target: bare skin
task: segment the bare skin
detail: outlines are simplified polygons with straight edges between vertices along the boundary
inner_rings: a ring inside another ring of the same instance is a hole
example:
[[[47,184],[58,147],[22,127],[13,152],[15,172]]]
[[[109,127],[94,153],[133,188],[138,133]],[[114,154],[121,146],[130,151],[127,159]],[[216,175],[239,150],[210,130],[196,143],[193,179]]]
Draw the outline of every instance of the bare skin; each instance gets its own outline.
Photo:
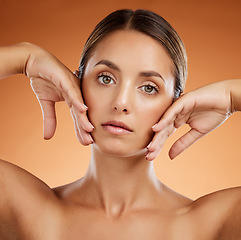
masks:
[[[171,63],[163,48],[152,39],[142,34],[122,31],[114,34],[100,43],[88,64],[83,81],[83,95],[85,102],[89,108],[88,115],[95,128],[94,131],[86,120],[81,122],[77,116],[84,116],[85,109],[81,104],[82,99],[74,89],[68,92],[69,97],[64,98],[70,106],[76,126],[77,136],[81,141],[92,141],[87,133],[92,131],[93,144],[89,168],[85,176],[76,182],[52,190],[44,183],[26,171],[14,165],[4,161],[0,161],[0,187],[1,191],[0,204],[0,239],[49,239],[53,240],[70,239],[158,239],[241,239],[241,188],[234,188],[214,193],[203,197],[194,201],[174,192],[162,183],[155,177],[153,165],[152,159],[160,150],[165,140],[173,131],[184,123],[188,123],[197,134],[188,135],[174,145],[170,152],[172,158],[179,154],[200,137],[206,134],[226,120],[232,112],[241,110],[240,92],[241,80],[226,81],[203,87],[186,94],[170,107],[172,98],[170,91],[173,81],[171,74]],[[116,116],[131,128],[132,132],[120,135],[105,130],[102,125],[107,121],[115,119]],[[147,78],[140,78],[140,71],[153,70],[161,74],[165,80],[166,85],[154,76]],[[17,73],[16,67],[8,63],[6,68],[0,70],[0,76]],[[57,60],[47,56],[48,60],[57,65],[66,76],[70,73]],[[142,87],[150,83],[158,85],[159,89],[158,95],[154,90],[149,93],[149,89]],[[31,78],[30,64],[31,60],[20,61],[25,67],[27,73]],[[96,64],[104,59],[110,61],[120,70],[113,69],[107,64]],[[51,82],[51,78],[46,74],[40,74],[46,66],[39,71],[35,71],[44,78],[45,84]],[[42,95],[45,101],[50,101],[47,95],[41,94],[41,87],[37,87],[36,95]],[[102,73],[111,75],[111,81],[104,82]],[[83,130],[79,131],[81,125],[85,127],[85,137],[80,136]],[[142,117],[144,113],[153,117],[148,120]],[[156,133],[152,141],[153,133],[151,127],[158,122],[153,129]],[[208,125],[201,119],[209,117]],[[146,156],[146,147],[152,139],[148,151]],[[111,52],[103,51],[107,45]],[[36,87],[40,76],[35,77]],[[166,66],[156,64],[164,61]],[[67,95],[58,90],[58,95]],[[205,101],[209,95],[212,101]],[[144,46],[150,46],[147,52]],[[137,64],[134,58],[140,59]],[[143,57],[143,62],[137,54]],[[78,99],[78,103],[71,99]],[[73,91],[77,97],[72,96]],[[163,114],[162,120],[158,121]]]
[[[9,163],[1,161],[1,186],[2,192],[1,203],[0,233],[1,239],[47,239],[55,240],[68,239],[147,239],[182,239],[183,236],[187,239],[239,239],[240,235],[239,229],[240,221],[240,201],[237,200],[240,195],[240,188],[226,190],[203,197],[195,201],[186,198],[176,193],[159,183],[156,187],[154,197],[149,203],[145,205],[141,202],[137,204],[120,215],[116,216],[109,216],[103,207],[97,207],[91,203],[85,201],[83,197],[84,193],[88,192],[82,179],[77,182],[59,189],[51,189],[42,182],[24,170],[17,167]],[[4,178],[2,172],[8,176]]]

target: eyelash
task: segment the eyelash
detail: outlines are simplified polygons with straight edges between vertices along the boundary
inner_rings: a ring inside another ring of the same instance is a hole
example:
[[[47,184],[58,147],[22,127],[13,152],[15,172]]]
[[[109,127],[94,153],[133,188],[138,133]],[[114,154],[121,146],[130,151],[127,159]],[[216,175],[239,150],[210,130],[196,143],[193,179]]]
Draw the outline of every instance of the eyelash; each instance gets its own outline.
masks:
[[[105,77],[106,77],[110,79],[110,81],[116,82],[112,79],[114,78],[109,74],[105,73],[102,73],[97,76],[97,80],[100,84],[105,85],[109,85],[109,83],[105,83],[101,80],[99,79]]]
[[[143,90],[146,94],[150,95],[153,95],[158,93],[159,92],[159,88],[155,85],[151,83],[149,83],[144,85],[140,87],[139,88],[139,89],[143,89],[142,92]],[[105,85],[110,85],[110,83],[105,83],[101,80],[99,79],[105,77],[106,77],[111,81],[116,82],[113,79],[112,75],[108,73],[102,73],[97,76],[97,80],[100,84]],[[152,91],[150,92],[145,91],[143,88],[145,88],[146,87],[151,87],[152,89]],[[156,92],[154,93],[153,94],[153,89]]]
[[[146,84],[138,88],[142,89],[146,87],[151,87],[152,89],[152,91],[150,92],[146,92],[148,91],[143,90],[146,94],[153,95],[158,93],[159,91],[159,89],[156,85],[150,83]],[[155,91],[153,94],[153,89]]]

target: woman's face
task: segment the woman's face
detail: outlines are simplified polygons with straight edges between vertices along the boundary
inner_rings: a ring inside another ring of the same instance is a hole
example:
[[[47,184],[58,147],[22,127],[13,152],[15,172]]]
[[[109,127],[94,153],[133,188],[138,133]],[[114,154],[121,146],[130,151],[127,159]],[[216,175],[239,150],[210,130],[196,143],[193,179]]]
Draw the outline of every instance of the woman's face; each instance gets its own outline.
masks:
[[[102,152],[113,155],[126,157],[141,153],[151,140],[153,136],[152,126],[157,123],[164,112],[172,103],[174,90],[173,63],[166,51],[157,41],[146,35],[135,31],[125,30],[120,30],[111,34],[100,42],[94,50],[86,66],[85,72],[82,83],[82,90],[85,103],[89,108],[88,113],[88,117],[95,128],[92,134],[95,143],[93,146],[98,148]]]

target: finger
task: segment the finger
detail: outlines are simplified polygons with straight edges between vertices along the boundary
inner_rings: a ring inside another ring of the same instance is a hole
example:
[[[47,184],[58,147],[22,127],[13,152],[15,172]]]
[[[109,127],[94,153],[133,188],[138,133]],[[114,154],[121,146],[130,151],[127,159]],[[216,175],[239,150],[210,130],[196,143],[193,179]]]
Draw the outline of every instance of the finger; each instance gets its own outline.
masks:
[[[77,124],[79,128],[83,128],[86,132],[92,132],[94,128],[94,126],[90,123],[88,118],[86,114],[86,112],[79,112],[78,109],[74,108],[76,107],[74,106],[73,105],[72,110],[75,116],[77,123]]]
[[[88,145],[93,143],[94,141],[90,133],[85,131],[84,129],[80,128],[79,129],[79,134],[83,141],[83,145]]]
[[[93,125],[90,123],[86,115],[86,112],[88,108],[83,102],[83,101],[80,89],[80,79],[75,76],[75,73],[69,73],[70,75],[70,81],[64,81],[60,82],[60,88],[64,90],[62,94],[66,102],[69,107],[70,108],[74,107],[74,111],[77,125],[79,129],[83,128],[85,131],[90,132],[94,129]],[[86,135],[84,131],[82,135]]]
[[[155,132],[159,132],[161,131],[173,122],[174,122],[174,116],[173,119],[162,118],[158,123],[153,126],[152,125],[152,130]]]
[[[63,93],[61,93],[65,101],[69,108],[72,108],[70,107],[75,106],[76,109],[78,109],[78,111],[82,112],[86,112],[88,109],[88,107],[81,101],[72,96],[72,97],[69,95],[67,95],[71,93],[61,92]]]
[[[191,101],[186,101],[184,105],[183,106],[182,110],[178,113],[177,112],[176,118],[174,122],[174,126],[177,128],[181,127],[182,126],[187,123],[189,119],[191,114],[193,113],[193,109],[195,108],[195,101],[193,101],[189,100]]]
[[[146,155],[146,159],[150,161],[154,160],[160,152],[161,151],[163,147],[165,142],[166,142],[167,138],[175,132],[175,128],[174,127],[170,127],[162,131],[154,134],[156,135],[153,138],[152,142],[148,145],[147,150],[148,148],[148,154]]]
[[[93,143],[93,140],[90,134],[80,127],[78,125],[75,113],[74,112],[72,107],[70,112],[74,121],[74,124],[76,135],[79,141],[82,145],[88,145]]]
[[[167,125],[172,125],[176,119],[177,115],[183,110],[183,104],[181,103],[178,104],[178,101],[176,101],[170,106],[164,114],[159,122],[152,127],[153,131],[155,132],[159,132],[163,130]]]
[[[67,71],[62,69],[54,74],[51,79],[54,84],[61,93],[69,107],[71,108],[73,104],[78,110],[83,112],[87,110],[87,106],[84,105],[80,89],[80,79],[78,78],[72,73],[68,70]]]
[[[80,112],[79,108],[74,104],[73,106],[73,104],[67,95],[63,93],[63,98],[64,96],[65,101],[70,108],[74,112],[77,125],[79,128],[83,128],[85,131],[90,132],[94,129],[93,125],[90,123],[88,118],[86,114],[87,107],[86,106],[85,111],[81,110]]]
[[[195,142],[199,139],[205,135],[206,134],[201,133],[194,129],[192,129],[184,135],[175,142],[172,146],[169,152],[169,155],[171,159],[173,159],[180,154],[189,147]]]
[[[166,126],[162,131],[158,132],[156,132],[151,143],[148,146],[148,150],[150,151],[154,151],[157,147],[159,145],[163,143],[164,145],[165,139],[166,139],[174,133],[176,129],[173,125],[173,123],[171,124]]]
[[[162,142],[159,143],[156,147],[157,148],[155,148],[151,151],[148,150],[148,152],[146,156],[146,160],[151,161],[153,161],[158,155],[161,151],[165,142],[167,138],[166,136],[162,138]]]
[[[43,125],[44,139],[48,140],[52,138],[55,132],[57,123],[56,119],[55,104],[55,103],[50,101],[44,100],[39,100],[38,98],[42,111],[43,121]]]
[[[175,128],[178,128],[182,126],[187,123],[188,120],[190,116],[190,112],[186,113],[180,112],[182,113],[180,113],[177,115],[175,121],[174,119],[174,124]]]
[[[156,133],[155,134],[153,138],[151,143],[150,143],[148,147],[147,147],[149,152],[154,152],[158,147],[162,147],[164,143],[165,139],[166,139],[168,134],[166,130],[165,132],[163,129],[163,131]]]
[[[80,89],[80,85],[79,83],[80,81],[73,73],[69,72],[69,81],[64,80],[61,78],[58,85],[56,85],[61,90],[62,90],[61,92],[66,95],[68,99],[65,100],[67,100],[82,112],[86,111],[88,109],[87,106],[84,105]],[[56,84],[59,82],[57,81],[56,81]],[[71,107],[70,105],[69,107]]]
[[[153,126],[153,131],[157,132],[162,130],[166,125],[170,124],[175,121],[175,128],[178,128],[184,124],[187,120],[191,110],[195,107],[195,102],[191,95],[189,94],[185,94],[174,102],[167,110],[164,114],[161,119],[157,124]]]
[[[77,123],[75,117],[72,112],[71,110],[70,110],[73,121],[74,121],[74,125],[76,136],[79,142],[83,145],[84,145],[84,143],[79,133],[79,128],[78,130]]]

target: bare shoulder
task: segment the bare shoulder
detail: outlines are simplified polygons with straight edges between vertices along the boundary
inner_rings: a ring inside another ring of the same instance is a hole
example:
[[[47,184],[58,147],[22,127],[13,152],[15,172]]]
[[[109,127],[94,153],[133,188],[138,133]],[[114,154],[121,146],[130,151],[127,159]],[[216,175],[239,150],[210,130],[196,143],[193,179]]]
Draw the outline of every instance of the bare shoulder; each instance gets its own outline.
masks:
[[[13,197],[19,193],[21,190],[21,194],[26,194],[28,193],[35,194],[39,197],[44,196],[42,197],[51,195],[52,192],[48,185],[46,184],[35,176],[30,173],[22,168],[10,163],[3,160],[0,160],[0,179],[1,189],[0,191],[4,194],[1,194],[1,199],[6,198]],[[20,196],[18,196],[19,201],[20,200]],[[12,199],[7,199],[10,200]]]
[[[53,209],[54,204],[56,204],[57,199],[55,195],[51,189],[43,182],[39,179],[30,173],[23,169],[15,165],[5,161],[0,160],[0,227],[0,237],[4,236],[10,232],[14,234],[13,230],[16,231],[24,226],[32,225],[35,220],[41,221],[40,216],[48,216],[44,213],[50,212],[49,210]]]
[[[201,223],[204,221],[209,224],[210,228],[217,232],[218,240],[227,239],[231,240],[234,239],[241,239],[241,186],[233,188],[222,190],[206,195],[196,200],[192,204],[192,211],[196,217],[196,219],[200,219]]]

